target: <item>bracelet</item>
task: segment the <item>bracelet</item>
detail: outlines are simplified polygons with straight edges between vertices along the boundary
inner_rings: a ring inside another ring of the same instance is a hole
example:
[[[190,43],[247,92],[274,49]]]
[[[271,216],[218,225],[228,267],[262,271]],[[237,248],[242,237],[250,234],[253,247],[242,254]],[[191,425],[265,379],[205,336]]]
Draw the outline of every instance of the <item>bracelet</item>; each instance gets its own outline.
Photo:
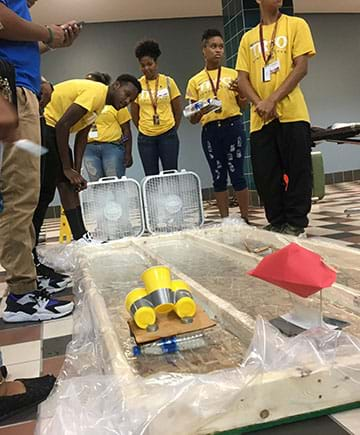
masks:
[[[47,28],[49,35],[49,40],[45,42],[44,40],[44,42],[46,46],[47,46],[53,42],[54,40],[54,34],[52,29],[47,25],[44,26]]]

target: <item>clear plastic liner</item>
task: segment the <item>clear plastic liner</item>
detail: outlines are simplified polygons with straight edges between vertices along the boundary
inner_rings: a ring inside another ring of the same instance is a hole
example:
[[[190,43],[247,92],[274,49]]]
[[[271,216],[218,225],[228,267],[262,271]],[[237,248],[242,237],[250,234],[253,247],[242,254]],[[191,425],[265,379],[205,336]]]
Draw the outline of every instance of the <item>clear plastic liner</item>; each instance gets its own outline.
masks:
[[[37,253],[39,258],[42,263],[47,265],[53,268],[57,271],[61,273],[71,273],[74,269],[75,265],[74,258],[74,253],[79,247],[76,242],[72,242],[68,244],[41,245],[37,246]]]
[[[234,259],[227,253],[210,249],[203,253],[201,242],[191,239],[193,235],[208,238],[210,231],[204,230],[173,236],[151,237],[141,244],[155,256],[148,256],[132,242],[121,242],[76,250],[73,254],[73,274],[76,304],[73,337],[67,348],[66,358],[56,386],[48,400],[41,405],[36,431],[37,435],[115,435],[204,434],[257,424],[360,400],[360,331],[359,318],[352,313],[340,309],[334,314],[340,314],[352,323],[354,335],[321,327],[309,330],[293,338],[285,337],[264,318],[258,315],[263,309],[266,318],[289,311],[290,298],[283,299],[275,289],[245,275],[245,271],[258,261],[252,252]],[[210,346],[187,350],[168,355],[142,355],[135,358],[132,353],[133,340],[129,335],[124,301],[126,293],[139,285],[141,271],[157,262],[158,255],[174,262],[177,268],[225,300],[230,300],[239,311],[249,312],[256,322],[251,343],[225,329],[220,317],[216,327],[204,332]],[[333,316],[334,306],[324,307]],[[241,232],[235,224],[233,232]],[[274,246],[280,246],[273,239]]]
[[[236,252],[224,250],[221,246],[212,244],[191,235],[195,233],[187,233],[155,240],[151,238],[146,242],[146,246],[162,261],[170,266],[174,266],[219,297],[230,303],[238,310],[245,313],[254,319],[259,315],[269,321],[293,310],[293,302],[288,292],[276,286],[254,278],[246,274],[259,263],[259,257],[255,255],[240,255]],[[360,325],[358,321],[358,317],[344,307],[335,306],[327,296],[329,289],[324,289],[323,294],[324,298],[323,305],[323,314],[328,317],[347,320],[351,323],[350,332],[360,336]],[[306,304],[311,308],[319,309],[319,298],[315,296],[306,299]],[[206,234],[206,240],[211,240],[211,235],[209,230]],[[202,233],[198,230],[197,235]]]
[[[239,224],[240,219],[232,218],[228,218],[219,225],[205,228],[203,231],[198,231],[197,234],[220,243],[260,256],[264,256],[284,247],[291,242],[295,242],[300,245],[317,253],[323,257],[326,263],[332,266],[338,271],[337,282],[348,287],[360,290],[360,250],[349,248],[335,241],[330,241],[324,238],[318,237],[301,238],[265,231],[254,226]]]
[[[281,334],[279,330],[261,318],[258,318],[253,339],[243,363],[243,367],[255,366],[264,372],[285,370],[290,367],[315,366],[326,366],[335,367],[337,361],[348,356],[347,363],[349,364],[341,369],[350,374],[354,371],[354,375],[353,380],[358,384],[360,380],[356,374],[360,369],[352,367],[351,356],[358,356],[354,359],[354,363],[359,358],[360,344],[360,339],[338,330],[320,327],[309,330],[294,337],[288,338]]]

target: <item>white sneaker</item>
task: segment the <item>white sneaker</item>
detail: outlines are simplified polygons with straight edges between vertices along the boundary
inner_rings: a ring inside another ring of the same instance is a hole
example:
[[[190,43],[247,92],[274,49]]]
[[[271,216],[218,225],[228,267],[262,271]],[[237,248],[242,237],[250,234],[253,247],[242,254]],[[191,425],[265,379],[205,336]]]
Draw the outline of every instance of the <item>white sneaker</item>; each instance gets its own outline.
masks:
[[[86,232],[82,237],[75,242],[77,246],[100,245],[99,244],[103,243],[101,241],[94,239],[91,233],[90,232]]]
[[[3,320],[6,322],[18,322],[41,321],[55,319],[63,317],[71,313],[74,308],[74,302],[56,300],[51,298],[49,293],[44,290],[35,290],[35,291],[27,293],[23,295],[17,295],[10,293],[6,299],[6,307],[3,313]]]

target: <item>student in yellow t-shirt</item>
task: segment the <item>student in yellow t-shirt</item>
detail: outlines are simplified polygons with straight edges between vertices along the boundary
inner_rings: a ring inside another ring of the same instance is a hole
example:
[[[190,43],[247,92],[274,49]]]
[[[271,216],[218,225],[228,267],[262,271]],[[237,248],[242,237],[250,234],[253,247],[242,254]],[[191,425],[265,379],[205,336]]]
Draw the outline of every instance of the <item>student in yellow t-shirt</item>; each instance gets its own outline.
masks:
[[[87,143],[88,132],[91,126],[106,104],[114,106],[117,111],[125,107],[133,101],[141,90],[141,86],[137,79],[130,75],[122,74],[109,86],[93,81],[82,79],[66,81],[55,85],[50,101],[44,110],[45,125],[42,138],[43,144],[48,150],[49,157],[43,169],[45,173],[42,179],[39,202],[34,215],[34,222],[37,222],[36,231],[40,230],[48,205],[53,199],[57,187],[59,191],[62,204],[71,229],[74,240],[81,239],[85,242],[92,242],[91,236],[86,230],[83,222],[79,199],[78,192],[86,188],[87,182],[80,174],[83,154]],[[70,133],[76,133],[74,149],[74,157],[69,145],[69,139]]]
[[[278,11],[282,5],[283,0],[256,0],[260,7],[261,19],[260,24],[246,33],[240,43],[236,68],[239,72],[239,89],[251,102],[251,153],[254,178],[258,192],[264,204],[267,219],[270,223],[264,229],[297,236],[303,233],[308,224],[307,216],[311,208],[312,181],[310,124],[309,114],[299,84],[307,73],[309,57],[315,55],[314,45],[309,27],[303,19],[282,14]]]
[[[101,178],[107,176],[116,176],[120,178],[125,175],[125,169],[132,166],[132,137],[130,125],[131,116],[127,108],[123,108],[118,111],[111,105],[106,105],[91,128],[88,137],[88,143],[85,151],[84,160],[84,164],[90,181],[96,181]],[[86,79],[97,81],[109,85],[111,81],[111,77],[107,73],[93,72],[86,75]]]
[[[243,172],[243,167],[246,143],[246,139],[241,114],[241,107],[246,105],[246,99],[242,99],[236,90],[232,90],[233,84],[237,79],[237,72],[233,69],[220,66],[224,55],[224,42],[221,32],[216,29],[208,29],[202,36],[202,49],[206,67],[189,80],[185,97],[192,102],[203,99],[216,98],[220,100],[222,104],[221,110],[208,113],[204,110],[192,116],[190,120],[193,124],[201,122],[202,126],[202,146],[212,174],[214,190],[218,208],[222,218],[229,216],[229,205],[227,185],[228,174],[232,183],[239,206],[242,218],[248,222],[248,193],[247,184]]]
[[[158,42],[147,40],[138,44],[135,50],[135,54],[140,64],[140,69],[144,75],[139,80],[142,86],[142,91],[131,107],[132,119],[139,132],[138,137],[138,147],[145,175],[155,175],[159,173],[159,159],[161,162],[163,170],[177,169],[179,149],[179,140],[177,132],[182,117],[182,106],[180,92],[174,80],[170,77],[158,72],[158,59],[161,54]]]

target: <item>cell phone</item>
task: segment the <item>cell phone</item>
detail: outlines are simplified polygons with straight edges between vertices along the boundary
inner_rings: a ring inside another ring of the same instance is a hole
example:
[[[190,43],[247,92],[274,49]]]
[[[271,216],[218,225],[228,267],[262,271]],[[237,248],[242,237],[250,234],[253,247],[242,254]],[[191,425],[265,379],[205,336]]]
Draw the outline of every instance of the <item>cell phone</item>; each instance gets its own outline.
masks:
[[[81,29],[83,28],[81,27],[83,27],[85,23],[84,21],[79,21],[81,22],[75,22],[74,25],[73,23],[71,27],[75,26],[75,25]]]

